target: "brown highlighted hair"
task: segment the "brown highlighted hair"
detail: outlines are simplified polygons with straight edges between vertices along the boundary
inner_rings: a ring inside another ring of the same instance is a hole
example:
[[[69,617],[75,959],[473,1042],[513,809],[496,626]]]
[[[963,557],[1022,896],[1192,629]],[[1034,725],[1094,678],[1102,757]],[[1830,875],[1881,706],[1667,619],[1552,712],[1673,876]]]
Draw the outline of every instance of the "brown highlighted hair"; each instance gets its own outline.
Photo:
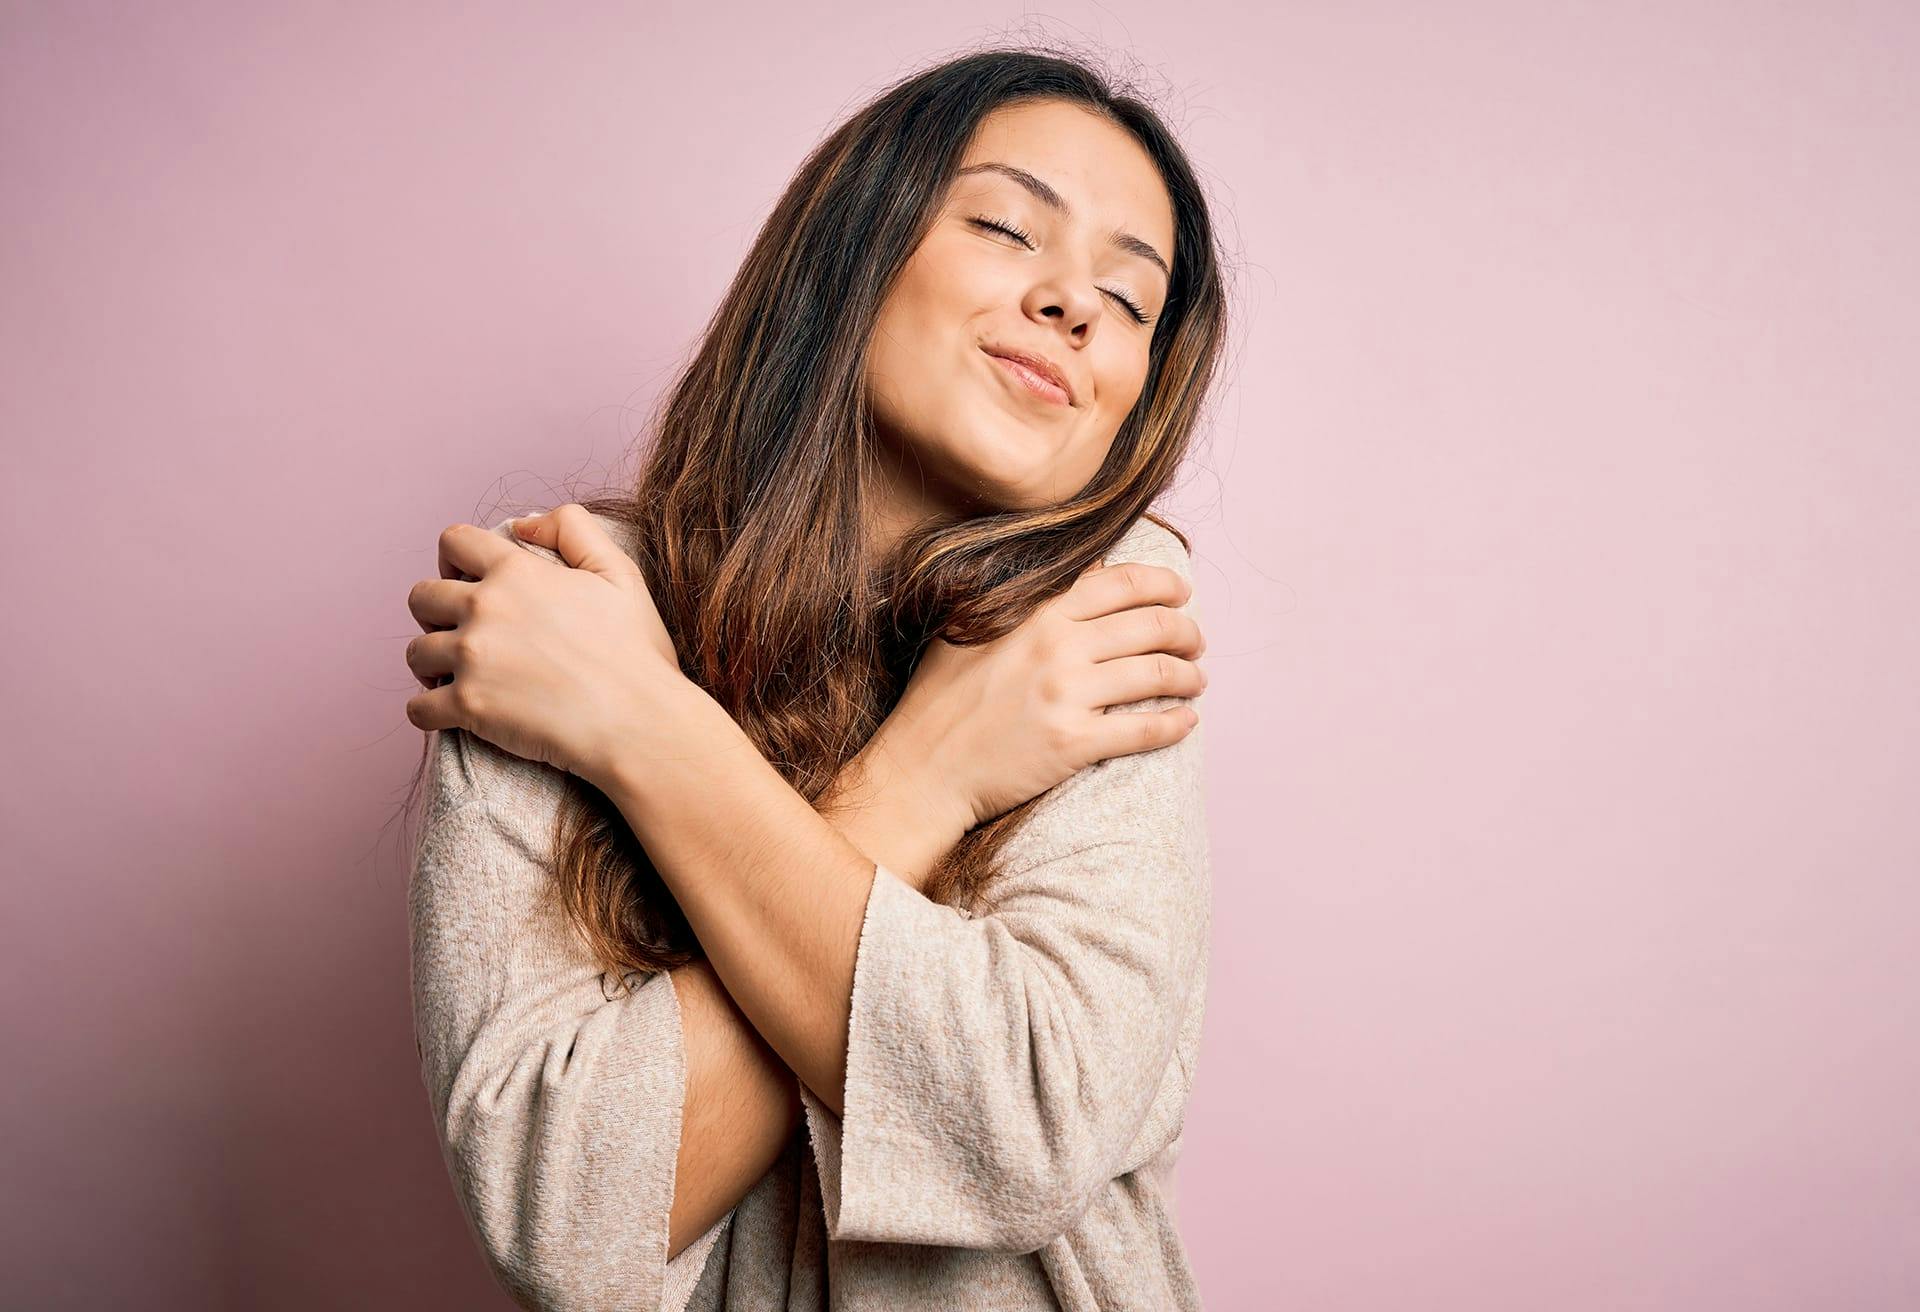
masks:
[[[1155,111],[1080,58],[1018,47],[970,53],[898,80],[841,124],[804,160],[757,237],[661,409],[642,473],[633,491],[576,499],[624,527],[689,678],[716,699],[797,792],[831,815],[838,776],[888,716],[929,638],[966,646],[1003,636],[1100,560],[1143,514],[1187,540],[1148,507],[1168,487],[1188,450],[1223,349],[1227,310],[1215,226],[1188,157]],[[1170,294],[1153,332],[1146,383],[1099,470],[1080,493],[1053,507],[930,519],[915,526],[884,560],[869,560],[863,543],[877,446],[863,388],[864,354],[885,295],[935,217],[977,124],[995,108],[1036,100],[1067,101],[1130,131],[1159,169],[1176,217]],[[593,786],[570,775],[556,824],[553,865],[559,899],[589,946],[615,980],[683,965],[702,953],[672,895],[615,806]],[[930,875],[927,896],[967,906],[992,874],[994,857],[1033,806],[1032,800],[971,830]]]

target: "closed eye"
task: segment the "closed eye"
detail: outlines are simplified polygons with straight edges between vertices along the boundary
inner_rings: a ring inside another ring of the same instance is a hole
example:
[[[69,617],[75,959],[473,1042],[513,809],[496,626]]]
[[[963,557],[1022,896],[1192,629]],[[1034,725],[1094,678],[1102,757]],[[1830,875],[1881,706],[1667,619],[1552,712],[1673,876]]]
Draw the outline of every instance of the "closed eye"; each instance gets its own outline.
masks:
[[[1032,250],[1032,235],[1012,224],[981,217],[975,217],[969,221],[980,227],[999,232],[1015,239]],[[1146,314],[1142,305],[1125,293],[1110,288],[1100,288],[1104,292],[1113,297],[1125,307],[1135,322],[1143,325],[1151,321],[1151,317]]]

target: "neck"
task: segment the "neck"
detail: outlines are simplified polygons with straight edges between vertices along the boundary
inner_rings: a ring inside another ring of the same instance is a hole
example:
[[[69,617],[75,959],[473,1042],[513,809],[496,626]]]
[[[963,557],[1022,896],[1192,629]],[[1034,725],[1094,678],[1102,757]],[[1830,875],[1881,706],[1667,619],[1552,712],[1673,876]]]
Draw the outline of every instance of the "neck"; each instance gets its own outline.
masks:
[[[869,488],[866,528],[866,543],[870,561],[880,561],[890,554],[909,530],[929,517],[946,517],[961,513],[944,496],[910,451],[902,451],[883,438],[876,443],[877,452]]]

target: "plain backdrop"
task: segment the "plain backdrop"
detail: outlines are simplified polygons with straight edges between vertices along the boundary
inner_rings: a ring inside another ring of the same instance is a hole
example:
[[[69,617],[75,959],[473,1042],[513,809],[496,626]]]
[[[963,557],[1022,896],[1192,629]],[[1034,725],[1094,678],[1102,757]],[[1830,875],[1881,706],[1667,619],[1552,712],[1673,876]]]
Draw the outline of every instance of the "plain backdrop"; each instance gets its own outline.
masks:
[[[436,574],[435,537],[612,478],[795,165],[844,113],[911,68],[998,39],[1040,38],[1103,54],[1157,97],[1202,169],[1234,258],[1233,353],[1205,434],[1167,510],[1192,535],[1204,617],[1215,926],[1209,1014],[1177,1186],[1182,1226],[1208,1307],[1328,1312],[1905,1310],[1920,1305],[1920,918],[1917,267],[1920,10],[1900,3],[1080,3],[1046,6],[111,4],[62,1],[0,16],[0,414],[13,545],[0,556],[5,724],[0,1267],[16,1308],[505,1308],[462,1222],[435,1143],[410,1031],[401,800],[422,740],[404,719],[409,585]]]

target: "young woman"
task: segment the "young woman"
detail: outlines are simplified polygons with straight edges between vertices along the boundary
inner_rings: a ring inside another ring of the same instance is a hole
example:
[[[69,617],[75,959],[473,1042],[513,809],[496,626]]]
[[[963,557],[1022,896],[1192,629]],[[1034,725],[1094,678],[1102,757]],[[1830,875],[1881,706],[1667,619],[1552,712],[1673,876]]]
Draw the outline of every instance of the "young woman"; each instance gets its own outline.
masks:
[[[637,491],[440,537],[441,577],[414,586],[409,720],[429,734],[426,805],[410,889],[414,1010],[423,1076],[462,1209],[502,1283],[526,1306],[580,1308],[1174,1308],[1199,1306],[1171,1209],[1171,1181],[1204,1003],[1210,899],[1197,718],[1188,705],[1204,686],[1185,541],[1146,513],[1184,455],[1219,354],[1225,310],[1212,226],[1190,164],[1155,114],[1073,59],[1009,49],[964,57],[901,81],[857,113],[810,155],[769,219],[667,405]]]

